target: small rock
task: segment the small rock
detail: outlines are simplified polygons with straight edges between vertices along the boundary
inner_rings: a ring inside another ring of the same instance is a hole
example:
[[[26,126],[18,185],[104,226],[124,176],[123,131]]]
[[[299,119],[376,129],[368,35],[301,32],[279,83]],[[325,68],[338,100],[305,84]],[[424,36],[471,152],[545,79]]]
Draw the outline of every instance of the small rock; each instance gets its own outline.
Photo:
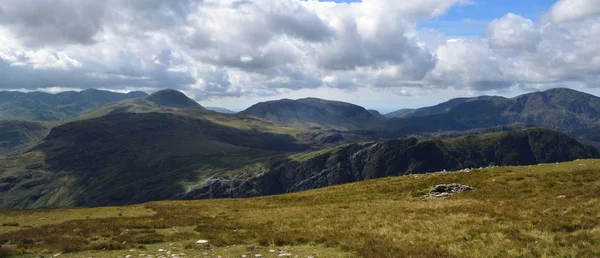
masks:
[[[164,252],[167,250],[160,248],[162,249],[158,249],[158,252]]]
[[[290,257],[293,255],[289,253],[281,253],[277,256],[280,257]]]
[[[196,241],[196,244],[207,244],[210,242],[207,240],[200,240]]]
[[[133,256],[131,255],[126,255],[125,258],[131,258]]]
[[[275,250],[274,249],[270,249],[269,252],[271,253],[275,253]]]
[[[61,255],[61,253],[56,253],[58,254],[53,255],[53,257],[57,257]]]
[[[244,258],[247,258],[247,255],[243,255],[240,257]]]
[[[568,197],[565,195],[560,195],[555,198],[557,198],[561,199],[566,198]]]
[[[263,257],[263,255],[261,254],[255,254],[255,257]]]

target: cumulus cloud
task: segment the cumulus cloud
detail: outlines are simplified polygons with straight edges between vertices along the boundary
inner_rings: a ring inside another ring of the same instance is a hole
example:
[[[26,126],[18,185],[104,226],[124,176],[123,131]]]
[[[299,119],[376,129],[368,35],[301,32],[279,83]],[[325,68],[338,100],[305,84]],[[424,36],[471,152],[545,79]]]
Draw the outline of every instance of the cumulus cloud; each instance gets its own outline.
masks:
[[[594,0],[560,0],[553,6],[550,12],[553,21],[558,22],[562,22],[576,20],[592,16],[596,16],[600,15],[600,1]]]
[[[536,27],[534,22],[521,16],[510,13],[501,18],[493,20],[489,25],[487,29],[487,36],[491,47],[499,49],[521,50],[534,51],[541,39],[540,31]]]
[[[593,43],[600,39],[600,17],[588,18],[576,23],[547,23],[542,21],[536,24],[519,16],[509,14],[503,18],[493,21],[489,26],[486,38],[478,39],[464,39],[447,42],[436,50],[439,61],[434,70],[426,78],[433,83],[438,84],[450,83],[457,87],[466,87],[480,91],[502,88],[506,88],[517,85],[525,88],[534,87],[538,89],[569,85],[577,85],[591,87],[598,87],[600,70],[600,45]]]
[[[472,3],[466,0],[367,0],[349,3],[338,3],[330,1],[270,0],[133,0],[129,1],[113,0],[102,1],[80,0],[7,0],[0,2],[0,76],[4,79],[0,87],[5,89],[72,88],[98,88],[118,90],[177,88],[200,100],[208,98],[276,95],[285,92],[324,87],[353,91],[363,88],[387,89],[391,92],[415,92],[452,87],[479,92],[500,90],[516,86],[522,87],[578,83],[590,86],[599,85],[600,49],[600,19],[597,1],[581,0],[560,0],[540,22],[510,13],[491,21],[484,34],[477,38],[447,40],[441,32],[422,27],[421,23],[445,14],[453,6]]]

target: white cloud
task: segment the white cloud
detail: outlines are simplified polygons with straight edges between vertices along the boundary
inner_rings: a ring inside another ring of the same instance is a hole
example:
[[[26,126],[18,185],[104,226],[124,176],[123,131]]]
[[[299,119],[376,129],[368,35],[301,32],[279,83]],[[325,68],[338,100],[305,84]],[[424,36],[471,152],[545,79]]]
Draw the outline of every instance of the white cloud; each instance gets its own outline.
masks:
[[[551,18],[556,22],[562,22],[576,20],[581,19],[587,17],[600,15],[600,1],[596,0],[560,0],[553,6],[550,12]]]
[[[4,79],[0,87],[7,89],[70,88],[99,88],[123,91],[141,89],[149,91],[167,87],[180,89],[199,99],[207,99],[282,95],[287,92],[324,88],[353,92],[368,89],[386,89],[398,95],[415,94],[451,87],[471,92],[499,91],[516,87],[551,87],[562,83],[600,86],[600,20],[597,1],[561,0],[546,15],[551,18],[534,21],[515,14],[508,14],[491,22],[480,38],[446,40],[443,34],[432,29],[421,28],[420,24],[435,17],[444,15],[453,6],[471,3],[465,0],[366,0],[350,3],[290,0],[131,0],[83,1],[69,0],[7,0],[0,3],[0,77]]]
[[[493,20],[488,26],[487,31],[487,36],[491,47],[499,49],[518,50],[535,51],[536,48],[541,39],[540,31],[536,27],[536,25],[532,21],[521,16],[510,13],[501,18]]]

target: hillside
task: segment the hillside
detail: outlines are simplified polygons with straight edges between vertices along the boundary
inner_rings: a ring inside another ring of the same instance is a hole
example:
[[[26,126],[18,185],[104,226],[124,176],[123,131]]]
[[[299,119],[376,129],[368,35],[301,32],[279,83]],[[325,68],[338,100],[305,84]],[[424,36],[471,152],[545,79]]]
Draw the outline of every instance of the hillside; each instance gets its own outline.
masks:
[[[299,191],[383,177],[426,173],[445,170],[450,171],[491,166],[528,165],[559,162],[585,158],[600,158],[600,153],[595,148],[583,145],[565,135],[544,129],[527,129],[522,131],[494,133],[446,139],[430,138],[420,139],[408,138],[366,143],[357,143],[314,152],[295,155],[289,159],[273,166],[270,172],[248,180],[223,180],[188,194],[188,198],[203,198],[207,196],[230,197],[244,197],[277,194]]]
[[[7,182],[0,187],[0,207],[27,208],[49,206],[91,206],[125,204],[172,198],[184,194],[211,177],[228,178],[247,177],[263,172],[271,161],[286,152],[306,150],[307,146],[296,143],[294,138],[288,135],[240,129],[221,125],[205,119],[167,113],[122,113],[70,123],[53,128],[43,142],[31,151],[20,156],[8,158],[0,162],[0,182]]]
[[[510,99],[490,97],[486,99],[478,99],[460,103],[443,113],[424,116],[416,116],[405,118],[394,118],[386,120],[386,129],[397,131],[407,134],[446,131],[455,131],[489,127],[519,123],[547,128],[568,134],[588,144],[600,146],[600,141],[594,141],[593,133],[600,124],[600,98],[592,95],[569,89],[561,88],[527,94]]]
[[[291,135],[227,126],[207,119],[170,113],[111,114],[98,118],[74,122],[53,128],[48,137],[38,146],[25,154],[0,160],[0,207],[29,208],[56,206],[101,206],[171,199],[242,197],[277,194],[383,177],[487,166],[491,164],[510,165],[548,163],[600,156],[597,150],[580,144],[564,135],[541,129],[530,129],[519,132],[496,133],[458,138],[401,139],[367,143],[359,143],[300,154],[288,154],[309,149],[308,145],[300,143]]]
[[[185,253],[187,257],[203,257],[206,252],[215,257],[253,257],[257,254],[267,257],[276,257],[282,252],[301,257],[493,257],[595,257],[600,251],[597,217],[600,212],[599,189],[597,180],[600,176],[600,160],[580,160],[574,162],[535,166],[487,168],[465,172],[418,175],[380,179],[292,194],[250,199],[152,202],[144,205],[83,209],[0,211],[0,219],[6,226],[0,227],[0,253],[5,255],[25,253],[48,257],[60,253],[60,257],[116,257],[161,256]],[[459,183],[472,186],[474,190],[439,199],[420,198],[437,184]],[[208,240],[209,244],[195,244],[200,239]]]
[[[0,156],[3,156],[15,151],[22,149],[27,146],[31,147],[40,142],[48,133],[51,127],[57,124],[52,122],[27,121],[15,120],[0,120]]]
[[[32,92],[28,93],[7,91],[0,92],[0,120],[12,119],[27,120],[37,120],[48,121],[69,119],[107,103],[119,101],[127,99],[144,97],[147,93],[139,92],[131,92],[126,94],[90,89],[79,92],[70,91],[54,94],[39,92]]]
[[[329,129],[342,130],[358,130],[379,128],[381,124],[379,119],[362,107],[348,103],[311,98],[295,100],[287,99],[258,103],[243,111],[239,114],[253,116],[267,120],[276,123],[288,126],[306,129],[316,129],[325,130]]]
[[[480,97],[466,98],[458,98],[452,99],[448,101],[434,106],[421,108],[417,109],[403,109],[393,112],[389,113],[384,116],[387,118],[401,118],[418,117],[427,116],[445,113],[449,112],[452,109],[461,104],[469,102],[482,100],[484,101],[505,100],[505,98],[496,96],[478,96]]]

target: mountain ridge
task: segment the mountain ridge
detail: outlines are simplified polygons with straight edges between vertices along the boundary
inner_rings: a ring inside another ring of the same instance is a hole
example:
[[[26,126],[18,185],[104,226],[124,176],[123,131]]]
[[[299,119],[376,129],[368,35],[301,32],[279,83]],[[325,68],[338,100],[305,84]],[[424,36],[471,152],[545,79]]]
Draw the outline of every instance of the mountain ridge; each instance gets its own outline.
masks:
[[[72,91],[63,92],[54,94],[41,92],[29,92],[29,93],[14,91],[0,91],[0,119],[31,120],[53,121],[69,119],[107,103],[134,98],[144,97],[148,94],[141,92],[131,92],[126,94],[93,89],[89,89],[80,92]]]

